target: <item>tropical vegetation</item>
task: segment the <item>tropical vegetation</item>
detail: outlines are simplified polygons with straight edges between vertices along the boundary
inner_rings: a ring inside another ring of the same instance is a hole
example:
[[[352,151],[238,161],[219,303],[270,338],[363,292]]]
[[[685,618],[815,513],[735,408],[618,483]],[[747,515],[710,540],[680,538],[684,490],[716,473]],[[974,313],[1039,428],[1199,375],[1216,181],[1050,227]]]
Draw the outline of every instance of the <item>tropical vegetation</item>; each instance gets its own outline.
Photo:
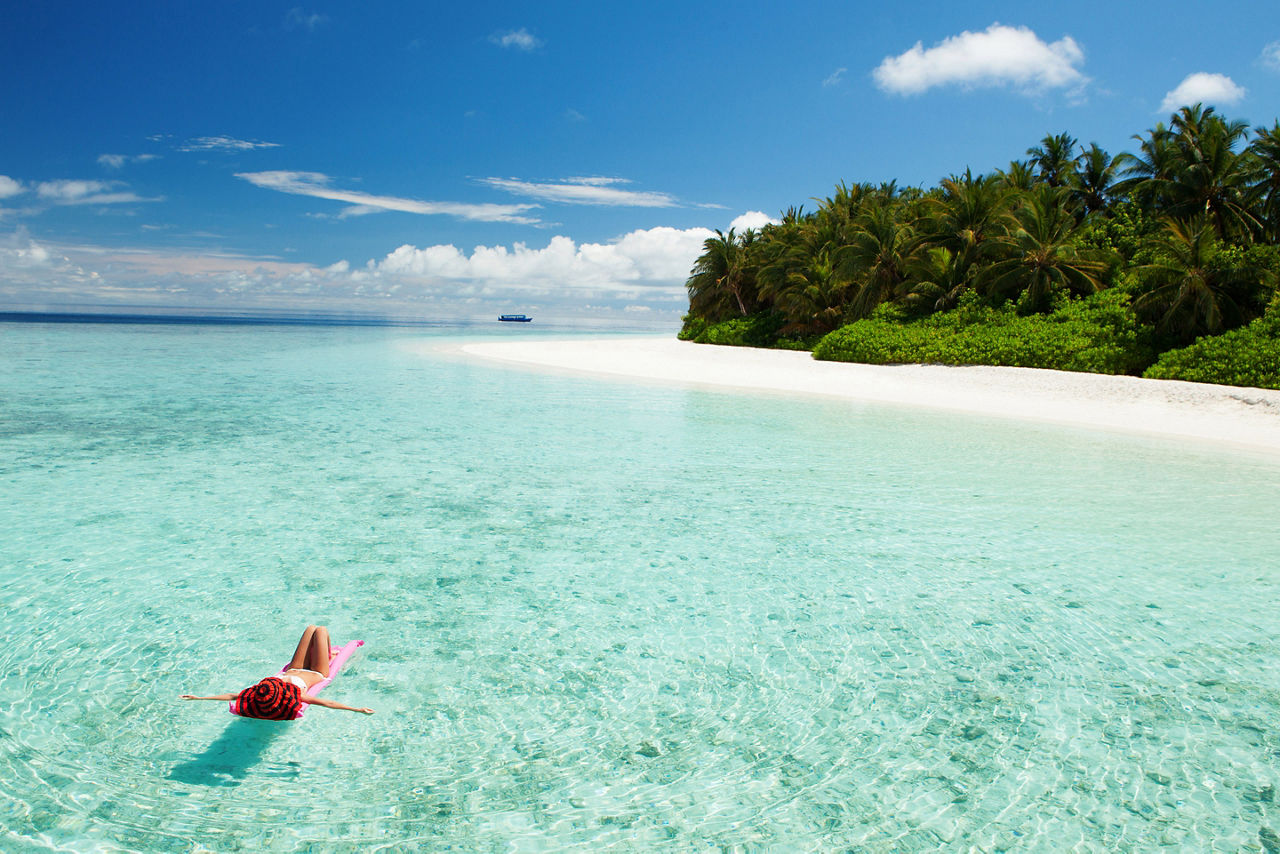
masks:
[[[1254,128],[1196,104],[1134,137],[1137,150],[1112,156],[1095,143],[1085,147],[1067,133],[1047,136],[1002,170],[955,173],[931,188],[841,183],[810,212],[794,206],[764,228],[720,233],[707,241],[688,278],[689,308],[680,337],[704,343],[813,350],[814,358],[862,362],[1014,365],[1280,388],[1280,124]]]

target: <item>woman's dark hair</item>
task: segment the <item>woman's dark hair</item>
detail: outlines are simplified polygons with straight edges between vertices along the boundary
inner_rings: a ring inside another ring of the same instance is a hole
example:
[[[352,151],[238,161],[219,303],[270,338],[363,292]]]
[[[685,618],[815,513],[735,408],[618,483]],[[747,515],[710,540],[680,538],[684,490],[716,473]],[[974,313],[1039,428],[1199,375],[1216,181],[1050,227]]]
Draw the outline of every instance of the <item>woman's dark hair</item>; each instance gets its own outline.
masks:
[[[295,718],[302,705],[300,689],[294,684],[275,677],[268,677],[240,692],[237,697],[237,713],[243,716],[271,720],[289,720]]]

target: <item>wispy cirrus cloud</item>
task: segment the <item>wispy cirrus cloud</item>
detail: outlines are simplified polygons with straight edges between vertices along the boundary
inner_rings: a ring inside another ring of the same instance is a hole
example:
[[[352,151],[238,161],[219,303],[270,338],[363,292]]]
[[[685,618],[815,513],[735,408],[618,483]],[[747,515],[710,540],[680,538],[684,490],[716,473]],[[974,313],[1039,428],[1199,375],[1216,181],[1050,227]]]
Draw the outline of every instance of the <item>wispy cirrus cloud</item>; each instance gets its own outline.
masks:
[[[519,29],[503,31],[492,34],[489,38],[490,42],[504,48],[510,48],[525,51],[533,51],[545,43],[529,32],[524,28]]]
[[[293,7],[286,14],[283,25],[286,30],[305,30],[311,33],[318,27],[328,22],[330,17],[322,13],[308,12],[299,7]]]
[[[116,154],[102,154],[97,159],[97,163],[102,166],[109,169],[119,170],[129,163],[139,163],[148,162],[152,160],[158,159],[159,155],[151,154],[130,155]]]
[[[1265,46],[1260,56],[1260,60],[1264,66],[1275,71],[1280,71],[1280,41],[1274,41]]]
[[[259,172],[235,173],[237,177],[259,187],[285,193],[342,202],[351,206],[342,213],[347,216],[361,215],[381,211],[394,211],[424,215],[444,215],[471,221],[537,224],[539,219],[524,214],[538,206],[527,204],[502,205],[496,204],[428,201],[390,196],[383,196],[332,187],[330,177],[321,173],[296,171],[264,171]]]
[[[146,198],[124,189],[126,185],[118,181],[74,180],[56,180],[41,182],[35,185],[36,194],[43,201],[58,205],[76,205],[133,203],[162,201],[162,197]]]
[[[1008,87],[1027,93],[1053,89],[1078,89],[1088,81],[1078,68],[1084,61],[1084,51],[1069,35],[1048,44],[1028,28],[1007,26],[996,23],[981,32],[965,32],[947,38],[926,50],[920,41],[903,54],[885,58],[872,74],[878,87],[889,93],[903,95],[918,94],[939,86],[956,85],[966,88]]]
[[[615,185],[631,183],[627,179],[607,177],[576,177],[561,179],[556,182],[535,182],[512,178],[487,177],[479,179],[480,183],[518,195],[557,203],[589,205],[651,207],[677,207],[681,203],[672,195],[659,192],[643,192],[621,189]]]
[[[236,139],[228,136],[219,135],[193,138],[178,146],[178,150],[184,152],[214,151],[231,152],[246,151],[281,147],[276,143]]]
[[[825,87],[830,87],[835,86],[842,82],[844,76],[848,69],[845,67],[839,67],[834,72],[824,79],[822,85]]]
[[[1179,85],[1166,94],[1159,108],[1160,112],[1169,112],[1185,106],[1201,103],[1208,105],[1225,105],[1237,103],[1245,96],[1246,90],[1238,85],[1226,75],[1214,73],[1198,72],[1188,75]]]

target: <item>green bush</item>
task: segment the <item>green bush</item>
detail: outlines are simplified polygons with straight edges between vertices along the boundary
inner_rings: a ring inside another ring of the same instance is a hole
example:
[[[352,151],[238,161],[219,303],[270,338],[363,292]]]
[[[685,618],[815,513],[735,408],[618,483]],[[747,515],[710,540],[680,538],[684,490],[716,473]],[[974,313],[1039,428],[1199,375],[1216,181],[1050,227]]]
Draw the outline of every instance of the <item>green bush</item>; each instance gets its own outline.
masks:
[[[870,318],[844,326],[823,338],[813,350],[816,359],[877,364],[912,363],[1015,366],[1114,374],[1139,372],[1154,360],[1154,353],[1122,293],[1105,291],[1085,299],[1067,301],[1049,315],[1018,316],[1013,306],[989,307],[970,299],[954,310],[901,324],[893,314],[874,313]]]
[[[1273,308],[1268,314],[1243,327],[1218,335],[1201,337],[1187,347],[1165,352],[1143,375],[1149,378],[1168,379],[1274,389],[1280,389],[1280,312]]]
[[[692,314],[688,314],[683,317],[683,323],[680,331],[676,337],[680,340],[696,341],[700,335],[704,333],[708,324],[707,320]]]
[[[784,322],[781,316],[771,312],[765,312],[751,316],[713,323],[698,321],[690,317],[686,317],[685,324],[679,336],[683,340],[690,340],[700,343],[731,346],[772,347],[778,340],[777,334]]]

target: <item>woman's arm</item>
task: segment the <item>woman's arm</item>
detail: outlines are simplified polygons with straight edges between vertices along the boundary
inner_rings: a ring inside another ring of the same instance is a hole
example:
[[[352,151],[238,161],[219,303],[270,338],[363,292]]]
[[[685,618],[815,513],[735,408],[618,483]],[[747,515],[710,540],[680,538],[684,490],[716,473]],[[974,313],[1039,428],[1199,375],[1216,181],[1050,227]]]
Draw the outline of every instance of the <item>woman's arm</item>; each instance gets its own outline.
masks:
[[[180,695],[180,699],[189,700],[204,700],[227,701],[234,700],[239,695],[232,693],[209,696],[198,696],[186,694]]]
[[[317,697],[310,696],[305,693],[301,695],[302,702],[338,710],[344,710],[357,712],[365,714],[373,714],[375,710],[365,707],[355,707]]]

